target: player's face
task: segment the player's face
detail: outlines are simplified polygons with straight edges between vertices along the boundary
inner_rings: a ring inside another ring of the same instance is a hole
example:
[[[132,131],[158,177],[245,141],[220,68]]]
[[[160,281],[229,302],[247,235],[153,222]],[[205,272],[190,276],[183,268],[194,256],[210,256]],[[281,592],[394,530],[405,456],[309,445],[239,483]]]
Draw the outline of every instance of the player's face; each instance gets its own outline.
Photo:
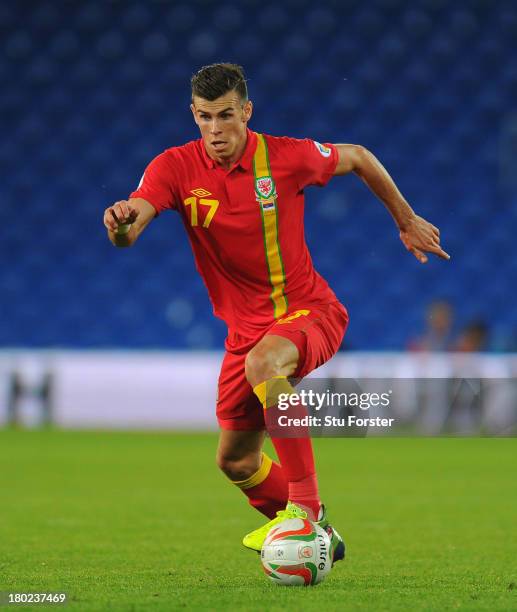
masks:
[[[249,100],[243,105],[237,92],[231,91],[213,101],[208,101],[195,95],[191,107],[194,119],[200,130],[207,152],[211,158],[223,164],[236,161],[243,152],[246,142],[246,127],[252,112],[252,104]]]

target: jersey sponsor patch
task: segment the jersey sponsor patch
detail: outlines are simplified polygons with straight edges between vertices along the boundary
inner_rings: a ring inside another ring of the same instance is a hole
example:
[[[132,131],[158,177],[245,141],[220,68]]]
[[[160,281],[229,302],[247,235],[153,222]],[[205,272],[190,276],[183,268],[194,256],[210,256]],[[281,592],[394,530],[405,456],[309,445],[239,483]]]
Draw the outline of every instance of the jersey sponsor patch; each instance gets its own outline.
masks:
[[[261,200],[260,202],[263,212],[268,213],[276,210],[274,198],[270,200]]]
[[[313,141],[316,147],[320,153],[323,157],[328,158],[331,154],[331,148],[327,147],[316,141]]]

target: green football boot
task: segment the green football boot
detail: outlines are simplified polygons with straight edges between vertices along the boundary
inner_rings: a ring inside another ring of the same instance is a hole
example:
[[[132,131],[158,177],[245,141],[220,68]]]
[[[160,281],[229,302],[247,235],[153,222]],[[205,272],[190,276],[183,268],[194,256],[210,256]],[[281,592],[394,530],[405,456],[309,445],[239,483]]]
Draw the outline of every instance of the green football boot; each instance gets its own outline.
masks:
[[[276,525],[287,519],[299,518],[306,519],[307,517],[307,513],[293,503],[288,502],[285,510],[278,511],[276,517],[261,527],[251,532],[244,537],[242,542],[244,546],[260,553],[263,544],[269,531]]]
[[[317,524],[326,531],[330,539],[332,552],[333,564],[337,561],[345,559],[345,554],[346,548],[343,539],[337,531],[328,521],[326,507],[322,504],[319,514]]]
[[[279,511],[276,517],[261,527],[246,535],[243,539],[243,546],[260,553],[265,539],[267,535],[272,528],[286,519],[298,518],[307,519],[307,513],[292,502],[288,502],[285,510]],[[345,545],[343,540],[337,531],[328,523],[326,508],[322,504],[316,523],[328,533],[331,543],[333,564],[337,561],[344,559],[345,555]]]

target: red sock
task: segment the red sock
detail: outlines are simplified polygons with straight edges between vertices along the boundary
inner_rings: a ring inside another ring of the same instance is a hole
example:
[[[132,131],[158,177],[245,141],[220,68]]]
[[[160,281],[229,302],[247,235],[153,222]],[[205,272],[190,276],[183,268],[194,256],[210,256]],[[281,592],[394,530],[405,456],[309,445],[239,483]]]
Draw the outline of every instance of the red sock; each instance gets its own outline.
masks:
[[[313,451],[308,427],[285,428],[279,425],[278,416],[283,415],[295,418],[302,418],[307,415],[306,409],[300,405],[289,407],[287,411],[280,411],[276,404],[281,394],[288,396],[296,392],[286,377],[277,376],[256,386],[254,391],[264,407],[265,413],[265,423],[278,456],[288,487],[289,500],[303,507],[309,514],[312,521],[317,519],[321,504],[319,496]]]
[[[274,518],[279,510],[285,509],[288,499],[288,486],[282,469],[280,465],[272,461],[267,455],[263,454],[263,458],[261,467],[255,474],[245,481],[234,482],[243,492],[249,499],[249,504],[269,518]]]
[[[288,494],[289,500],[309,511],[309,517],[313,520],[317,519],[321,503],[320,501],[311,438],[272,438],[273,444],[278,455],[285,477],[288,482]]]

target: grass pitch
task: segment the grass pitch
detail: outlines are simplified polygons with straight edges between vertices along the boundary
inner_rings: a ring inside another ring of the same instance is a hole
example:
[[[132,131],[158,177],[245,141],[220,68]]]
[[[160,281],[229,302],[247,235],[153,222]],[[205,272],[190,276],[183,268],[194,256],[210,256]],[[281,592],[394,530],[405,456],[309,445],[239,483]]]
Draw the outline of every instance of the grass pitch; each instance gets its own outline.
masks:
[[[0,591],[31,592],[68,592],[70,609],[92,612],[99,610],[322,610],[517,610],[517,439],[331,439],[315,441],[322,495],[329,508],[331,520],[343,534],[348,547],[346,562],[337,564],[325,582],[313,588],[281,588],[269,583],[261,569],[258,556],[240,546],[242,535],[260,524],[263,518],[248,506],[241,492],[230,485],[214,466],[215,434],[179,434],[0,431]]]

